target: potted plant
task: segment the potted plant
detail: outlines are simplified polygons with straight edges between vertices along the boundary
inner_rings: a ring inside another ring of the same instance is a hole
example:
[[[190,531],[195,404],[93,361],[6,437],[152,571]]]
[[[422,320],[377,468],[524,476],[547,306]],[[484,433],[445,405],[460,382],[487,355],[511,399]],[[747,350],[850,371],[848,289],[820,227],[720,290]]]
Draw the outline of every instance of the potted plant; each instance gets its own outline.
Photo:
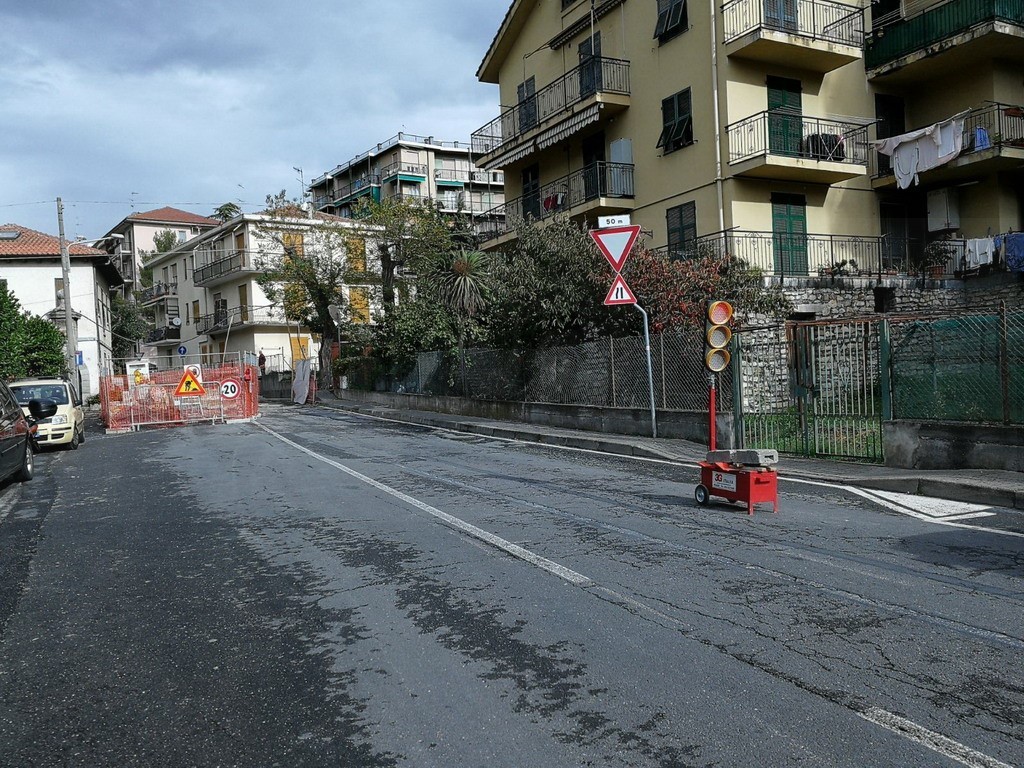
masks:
[[[923,273],[930,277],[940,277],[945,273],[946,267],[954,254],[954,248],[952,243],[944,238],[927,243],[924,248],[920,262],[920,266]]]

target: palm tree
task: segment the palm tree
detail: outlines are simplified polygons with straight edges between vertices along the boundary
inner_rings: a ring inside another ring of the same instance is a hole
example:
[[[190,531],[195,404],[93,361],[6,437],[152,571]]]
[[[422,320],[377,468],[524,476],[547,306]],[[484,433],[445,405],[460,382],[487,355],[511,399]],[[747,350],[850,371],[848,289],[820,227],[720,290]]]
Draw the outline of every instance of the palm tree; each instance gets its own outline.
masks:
[[[429,262],[425,277],[428,284],[434,288],[441,302],[454,316],[458,331],[459,345],[460,371],[465,393],[465,342],[472,321],[486,306],[491,284],[490,263],[489,256],[482,251],[461,249],[457,252],[438,254]]]

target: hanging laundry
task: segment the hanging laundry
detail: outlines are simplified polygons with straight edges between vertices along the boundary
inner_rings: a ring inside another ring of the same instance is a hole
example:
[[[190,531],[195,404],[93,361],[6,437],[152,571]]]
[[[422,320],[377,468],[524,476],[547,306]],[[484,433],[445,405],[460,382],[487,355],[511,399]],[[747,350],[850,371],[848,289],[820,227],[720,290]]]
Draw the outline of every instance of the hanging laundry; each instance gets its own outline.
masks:
[[[919,173],[938,167],[956,158],[962,150],[963,142],[963,127],[968,111],[964,111],[947,119],[924,128],[873,142],[878,152],[893,157],[892,165],[899,189],[906,189],[915,183],[919,183]]]
[[[1004,258],[1007,270],[1013,272],[1024,272],[1024,233],[1011,233],[998,237],[1004,249]]]
[[[966,269],[972,269],[977,268],[983,265],[988,265],[992,263],[995,250],[995,246],[992,238],[980,238],[966,240]]]

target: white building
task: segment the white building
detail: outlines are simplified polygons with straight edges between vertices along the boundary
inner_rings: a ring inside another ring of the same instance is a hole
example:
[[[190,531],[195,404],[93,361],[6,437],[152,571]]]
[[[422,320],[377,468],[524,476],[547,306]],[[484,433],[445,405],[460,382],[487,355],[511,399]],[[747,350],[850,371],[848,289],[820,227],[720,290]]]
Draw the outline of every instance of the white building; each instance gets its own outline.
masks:
[[[76,324],[82,393],[84,399],[99,393],[99,375],[111,366],[112,351],[110,291],[122,285],[123,281],[118,270],[111,262],[110,255],[98,249],[69,243],[70,262],[71,308]],[[0,225],[0,283],[12,291],[24,310],[38,316],[47,316],[55,320],[63,332],[63,305],[58,303],[58,292],[63,292],[63,276],[59,238],[15,224]]]

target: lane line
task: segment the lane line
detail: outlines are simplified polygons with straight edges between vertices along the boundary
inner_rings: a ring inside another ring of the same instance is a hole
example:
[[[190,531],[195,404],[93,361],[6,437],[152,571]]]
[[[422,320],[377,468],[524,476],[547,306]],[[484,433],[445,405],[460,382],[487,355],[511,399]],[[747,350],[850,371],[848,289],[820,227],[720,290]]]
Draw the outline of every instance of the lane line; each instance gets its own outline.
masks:
[[[971,768],[1014,768],[1009,765],[978,751],[972,749],[954,740],[926,728],[912,721],[876,707],[872,707],[865,711],[856,713],[862,718]]]
[[[457,529],[510,555],[542,569],[576,586],[585,586],[592,583],[591,579],[558,563],[543,557],[509,541],[447,513],[365,475],[299,444],[287,438],[261,423],[255,423],[256,426],[286,444],[307,455],[339,470],[375,488],[423,511],[453,528]]]

